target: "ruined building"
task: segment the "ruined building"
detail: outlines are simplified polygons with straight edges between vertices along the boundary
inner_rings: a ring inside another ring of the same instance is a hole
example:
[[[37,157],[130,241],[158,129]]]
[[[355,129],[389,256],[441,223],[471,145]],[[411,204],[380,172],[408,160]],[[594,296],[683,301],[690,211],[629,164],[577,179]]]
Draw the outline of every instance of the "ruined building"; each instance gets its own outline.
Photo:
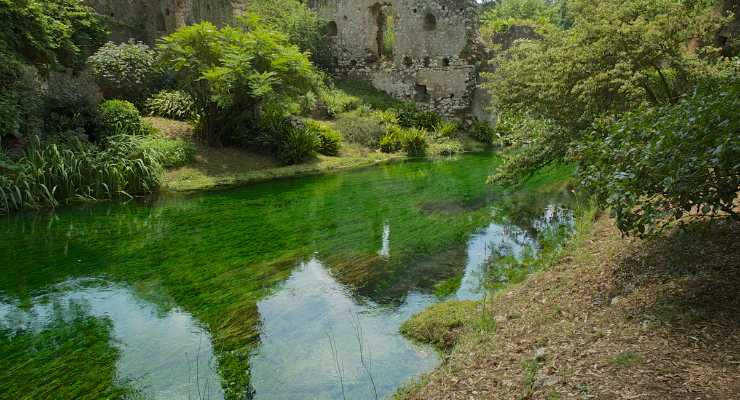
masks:
[[[480,94],[476,89],[478,74],[476,63],[478,58],[478,6],[474,0],[311,0],[308,4],[326,21],[339,77],[363,80],[399,99],[414,101],[423,109],[433,109],[448,117],[464,117],[474,111],[484,117],[483,108],[476,105],[486,99],[476,99]]]
[[[434,110],[450,118],[467,118],[472,115],[482,119],[489,119],[486,109],[488,97],[484,90],[477,89],[480,52],[478,36],[479,8],[475,0],[309,0],[308,4],[326,21],[329,41],[337,66],[337,75],[343,78],[363,80],[399,99],[417,102],[419,108]],[[174,31],[181,26],[205,20],[221,25],[233,23],[236,17],[248,10],[249,0],[83,0],[108,19],[114,41],[138,40],[151,44],[158,38]]]

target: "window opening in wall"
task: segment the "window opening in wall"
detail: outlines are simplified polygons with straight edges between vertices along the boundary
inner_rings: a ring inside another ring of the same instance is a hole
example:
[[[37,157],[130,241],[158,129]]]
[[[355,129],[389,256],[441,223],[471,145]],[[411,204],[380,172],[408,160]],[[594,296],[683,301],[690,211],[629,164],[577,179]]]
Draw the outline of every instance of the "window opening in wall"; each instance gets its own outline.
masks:
[[[445,66],[445,67],[450,65],[450,61],[449,58],[443,58],[442,61],[442,65]]]
[[[157,22],[157,30],[161,32],[165,32],[166,30],[166,25],[165,16],[160,13],[159,13],[156,20]]]
[[[416,84],[414,85],[415,93],[414,100],[417,102],[425,103],[429,102],[429,94],[426,85]]]
[[[335,21],[329,21],[327,24],[327,35],[331,37],[333,37],[337,36],[338,32],[338,27]]]
[[[403,61],[403,62],[406,67],[410,67],[413,65],[413,61],[411,57],[407,56],[404,56]]]
[[[379,60],[385,59],[388,60],[393,60],[393,49],[395,45],[395,33],[394,29],[395,15],[393,8],[390,4],[385,4],[377,3],[371,7],[371,11],[376,27],[376,34],[375,41],[376,47],[375,52]]]
[[[431,61],[429,57],[424,57],[423,61],[423,65],[426,67],[429,67],[431,63]]]
[[[429,13],[425,15],[423,25],[424,30],[429,31],[435,30],[436,29],[436,25],[437,23],[436,18],[433,14]]]

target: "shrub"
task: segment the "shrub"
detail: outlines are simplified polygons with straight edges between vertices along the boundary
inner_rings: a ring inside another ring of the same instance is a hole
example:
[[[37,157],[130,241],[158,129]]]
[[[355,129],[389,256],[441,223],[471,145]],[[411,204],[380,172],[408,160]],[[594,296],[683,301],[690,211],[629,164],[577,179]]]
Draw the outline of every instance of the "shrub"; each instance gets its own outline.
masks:
[[[85,66],[85,61],[90,54],[104,42],[108,33],[100,16],[90,7],[77,0],[2,0],[0,8],[0,21],[4,22],[0,30],[0,49],[11,54],[20,61],[39,67],[55,67],[59,66],[79,71]]]
[[[321,146],[321,140],[313,130],[298,126],[293,126],[288,131],[284,133],[279,143],[277,150],[277,156],[280,161],[286,164],[296,164],[306,160],[314,155]]]
[[[427,133],[424,129],[410,128],[405,130],[402,139],[402,146],[407,155],[414,157],[420,157],[426,155],[426,151],[428,146]]]
[[[362,102],[360,98],[348,94],[342,90],[333,88],[327,88],[319,91],[319,100],[326,106],[328,114],[332,117],[336,117],[338,114],[354,110],[362,104]]]
[[[471,126],[468,132],[472,138],[482,143],[489,144],[493,144],[496,140],[497,137],[495,129],[487,123],[480,121],[476,120]]]
[[[161,167],[154,152],[141,148],[140,138],[124,135],[109,138],[101,145],[80,141],[74,138],[65,144],[43,144],[37,136],[32,140],[25,153],[19,160],[11,163],[6,162],[0,163],[0,213],[29,208],[54,207],[61,202],[119,197],[150,192],[158,188],[161,177]]]
[[[132,135],[145,134],[146,130],[138,110],[132,103],[124,100],[107,100],[99,106],[100,121],[102,128],[102,136],[114,135],[115,134]]]
[[[286,36],[250,18],[240,18],[240,23],[245,29],[228,26],[219,29],[208,21],[184,27],[160,40],[159,48],[163,64],[174,72],[182,89],[192,96],[198,108],[202,113],[198,126],[202,134],[213,142],[219,143],[229,131],[240,129],[239,124],[267,108],[280,113],[286,112],[285,105],[296,105],[298,99],[308,92],[315,92],[320,84],[319,75],[305,54],[289,42]]]
[[[458,140],[454,139],[445,138],[431,144],[428,151],[430,154],[444,156],[450,156],[456,154],[462,153],[464,150],[462,143]]]
[[[44,119],[44,129],[46,134],[56,134],[73,132],[79,134],[94,134],[97,127],[99,108],[101,98],[97,87],[91,77],[85,73],[74,74],[66,73],[50,72],[46,94],[43,98],[44,106],[43,113]]]
[[[140,144],[144,152],[150,152],[156,155],[158,161],[163,168],[173,168],[189,164],[193,162],[195,158],[195,145],[190,141],[178,138],[167,138],[157,135],[150,135],[142,138]]]
[[[307,120],[306,123],[308,129],[313,131],[315,135],[317,135],[320,141],[318,152],[324,155],[335,156],[339,154],[339,150],[341,146],[342,137],[338,132],[326,124],[318,121],[311,120]]]
[[[196,120],[197,114],[193,98],[188,94],[182,91],[176,91],[164,90],[155,94],[147,99],[144,106],[148,114],[152,116],[156,116],[183,121]]]
[[[453,136],[457,132],[458,128],[458,123],[451,121],[441,121],[435,125],[433,131],[435,137],[442,138],[448,138]]]
[[[676,104],[653,108],[646,108],[625,114],[618,119],[604,119],[597,122],[593,130],[578,148],[577,153],[581,166],[579,173],[583,184],[596,198],[602,207],[609,208],[614,213],[618,227],[624,232],[642,235],[655,233],[672,221],[684,217],[693,218],[707,216],[713,217],[727,215],[739,218],[735,205],[740,185],[740,141],[737,136],[740,122],[740,71],[739,67],[728,77],[701,85],[694,93],[683,98]]]
[[[346,141],[374,148],[378,146],[380,139],[385,133],[385,129],[382,122],[374,113],[362,115],[357,111],[352,112],[343,114],[336,120],[336,128],[342,135]]]
[[[126,43],[116,44],[109,42],[104,45],[89,58],[88,62],[95,78],[105,97],[123,99],[140,104],[150,93],[150,87],[154,82],[157,72],[155,66],[156,52],[145,44],[130,41]]]
[[[382,152],[388,153],[392,153],[401,150],[402,146],[402,140],[404,133],[403,129],[396,126],[390,126],[387,131],[385,135],[380,139],[379,145]]]
[[[428,131],[433,131],[437,125],[443,122],[442,118],[436,112],[430,111],[421,112],[417,110],[416,106],[412,103],[406,103],[397,109],[397,116],[399,125],[405,128],[413,128],[424,129]]]

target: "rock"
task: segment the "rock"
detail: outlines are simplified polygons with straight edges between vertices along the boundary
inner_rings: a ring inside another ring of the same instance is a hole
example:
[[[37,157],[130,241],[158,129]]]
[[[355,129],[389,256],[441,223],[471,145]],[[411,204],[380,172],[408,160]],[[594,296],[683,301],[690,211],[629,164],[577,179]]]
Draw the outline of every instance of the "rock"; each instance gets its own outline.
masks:
[[[618,304],[621,300],[621,297],[617,296],[613,298],[612,298],[610,302],[611,305],[614,306]]]
[[[543,347],[539,347],[541,348],[537,348],[534,355],[535,360],[540,361],[544,361],[546,357],[546,349]]]

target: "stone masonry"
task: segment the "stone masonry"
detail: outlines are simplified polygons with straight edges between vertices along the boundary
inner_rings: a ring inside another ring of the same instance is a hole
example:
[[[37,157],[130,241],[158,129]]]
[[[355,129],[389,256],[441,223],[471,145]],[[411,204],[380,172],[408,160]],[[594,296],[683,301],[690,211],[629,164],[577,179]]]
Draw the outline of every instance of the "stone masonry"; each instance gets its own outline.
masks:
[[[312,0],[308,3],[326,21],[339,77],[363,80],[399,99],[413,101],[422,109],[434,110],[450,118],[464,118],[470,114],[478,77],[477,67],[478,49],[478,7],[474,0]]]

